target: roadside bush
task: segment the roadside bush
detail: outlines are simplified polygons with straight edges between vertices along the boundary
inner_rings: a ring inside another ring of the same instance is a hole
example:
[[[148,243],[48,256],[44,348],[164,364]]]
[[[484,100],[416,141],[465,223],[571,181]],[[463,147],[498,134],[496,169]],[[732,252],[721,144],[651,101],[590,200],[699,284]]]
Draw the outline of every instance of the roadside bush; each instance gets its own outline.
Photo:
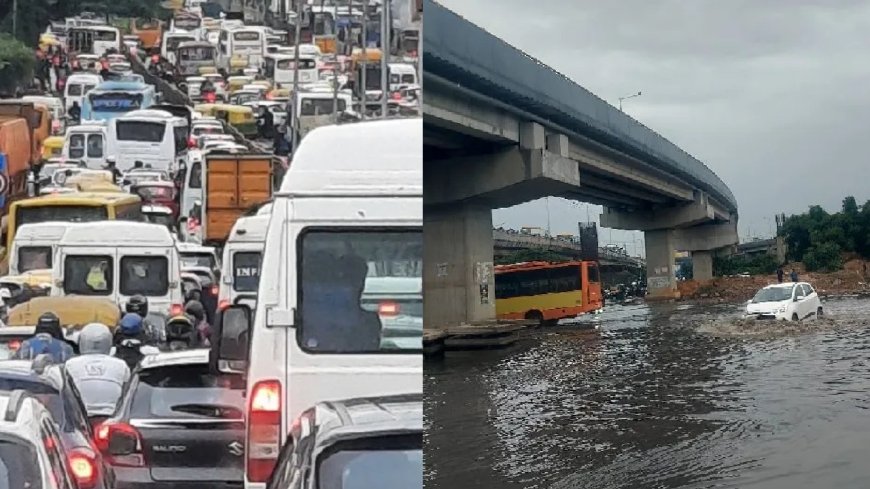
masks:
[[[35,64],[35,58],[34,51],[21,42],[13,38],[7,34],[0,34],[0,92],[9,94],[14,93],[16,87],[27,85],[33,77],[33,72]]]
[[[825,242],[820,244],[815,244],[810,247],[804,255],[804,263],[808,271],[832,272],[840,269],[843,265],[840,246],[833,242]]]
[[[713,273],[717,276],[735,275],[743,273],[747,273],[751,275],[764,275],[774,273],[777,268],[777,263],[775,257],[768,255],[755,256],[757,257],[735,256],[718,256],[714,257],[713,266]]]

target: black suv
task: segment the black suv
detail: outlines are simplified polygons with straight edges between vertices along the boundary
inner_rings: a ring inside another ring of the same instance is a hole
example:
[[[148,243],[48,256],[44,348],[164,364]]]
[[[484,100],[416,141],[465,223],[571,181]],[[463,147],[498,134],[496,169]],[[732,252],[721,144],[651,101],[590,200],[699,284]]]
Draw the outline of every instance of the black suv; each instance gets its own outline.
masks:
[[[241,375],[209,373],[209,349],[194,349],[183,351],[147,355],[136,368],[121,397],[116,413],[98,428],[97,444],[116,474],[115,489],[141,489],[163,487],[182,487],[186,489],[242,488],[243,484],[245,456],[244,400],[245,382]]]
[[[422,409],[422,394],[414,394],[374,398],[363,398],[321,403],[305,411],[292,425],[290,434],[282,449],[266,489],[299,489],[313,487],[324,489],[366,488],[377,489],[401,489],[422,488],[423,482],[422,442],[423,438]]]
[[[113,485],[113,474],[94,445],[94,434],[88,421],[84,404],[72,378],[62,365],[51,364],[51,359],[43,355],[33,360],[0,360],[0,392],[10,392],[16,390],[23,390],[40,400],[47,408],[59,429],[65,452],[80,489],[111,489]]]

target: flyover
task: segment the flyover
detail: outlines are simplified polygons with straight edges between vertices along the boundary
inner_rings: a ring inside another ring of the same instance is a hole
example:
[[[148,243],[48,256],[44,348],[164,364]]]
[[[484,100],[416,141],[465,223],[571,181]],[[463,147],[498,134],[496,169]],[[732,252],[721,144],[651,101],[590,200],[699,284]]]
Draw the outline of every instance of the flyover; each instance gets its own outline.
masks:
[[[581,259],[583,250],[579,243],[561,238],[544,236],[523,234],[499,229],[493,229],[493,239],[494,255],[499,256],[523,250],[547,250],[552,251],[568,259]],[[598,260],[601,267],[611,267],[640,268],[646,263],[643,259],[622,254],[605,247],[598,247]]]
[[[423,0],[426,13],[423,56],[424,100],[424,254],[425,324],[428,328],[494,318],[492,209],[507,207],[550,195],[602,205],[601,227],[644,231],[649,295],[664,298],[676,296],[674,250],[692,251],[696,278],[712,277],[712,253],[737,243],[737,203],[731,191],[708,167],[660,135],[547,66],[431,0]]]

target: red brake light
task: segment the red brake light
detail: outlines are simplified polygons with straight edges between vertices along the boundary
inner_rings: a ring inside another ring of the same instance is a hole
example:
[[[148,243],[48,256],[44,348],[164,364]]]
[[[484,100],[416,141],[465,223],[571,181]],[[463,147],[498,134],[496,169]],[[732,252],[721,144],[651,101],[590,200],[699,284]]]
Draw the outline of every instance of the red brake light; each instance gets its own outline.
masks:
[[[179,315],[183,313],[183,306],[180,304],[172,304],[170,313],[172,317],[173,316]]]
[[[380,302],[378,312],[380,316],[395,316],[399,314],[400,308],[398,304],[394,302]]]
[[[21,344],[21,341],[17,340],[13,340],[8,343],[9,350],[16,351],[20,348]]]
[[[197,147],[196,141],[195,141],[193,137],[190,137],[188,140],[188,149],[192,149]]]
[[[393,92],[391,98],[394,100],[401,100],[402,98],[401,92]]]
[[[95,454],[88,450],[79,448],[74,450],[69,456],[69,462],[70,468],[78,483],[79,488],[84,489],[95,487],[98,479],[98,473]]]
[[[275,466],[281,444],[281,411],[282,405],[281,398],[282,392],[281,383],[277,380],[265,380],[256,383],[253,388],[248,409],[248,426],[246,456],[247,479],[252,482],[263,482],[267,481]]]
[[[126,423],[118,422],[110,422],[99,425],[95,431],[95,442],[97,447],[109,460],[112,465],[124,467],[143,467],[145,462],[142,450],[141,436],[136,428]]]
[[[218,310],[222,311],[230,306],[230,301],[227,299],[221,299],[218,304]]]

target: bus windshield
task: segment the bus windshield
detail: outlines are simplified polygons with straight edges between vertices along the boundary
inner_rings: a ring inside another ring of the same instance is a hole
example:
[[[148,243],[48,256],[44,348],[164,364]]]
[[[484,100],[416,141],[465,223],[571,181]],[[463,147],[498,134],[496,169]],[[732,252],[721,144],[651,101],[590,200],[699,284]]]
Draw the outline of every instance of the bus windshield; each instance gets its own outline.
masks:
[[[108,210],[106,206],[68,205],[53,205],[31,206],[23,206],[18,208],[15,214],[15,221],[16,227],[26,224],[54,221],[63,222],[88,222],[99,221],[108,219]]]

